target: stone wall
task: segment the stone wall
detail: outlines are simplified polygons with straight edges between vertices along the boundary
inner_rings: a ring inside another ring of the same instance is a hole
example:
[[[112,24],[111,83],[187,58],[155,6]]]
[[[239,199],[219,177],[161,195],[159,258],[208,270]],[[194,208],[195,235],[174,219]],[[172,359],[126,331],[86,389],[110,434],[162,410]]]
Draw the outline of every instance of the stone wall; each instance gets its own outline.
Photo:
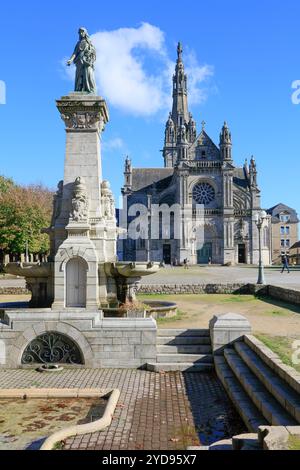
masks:
[[[0,295],[30,295],[31,293],[29,290],[24,287],[0,287]]]
[[[157,328],[155,320],[151,318],[101,318],[101,311],[90,311],[78,309],[78,312],[56,311],[49,309],[23,309],[6,311],[0,322],[0,331],[1,353],[0,367],[9,368],[16,368],[22,366],[21,362],[23,353],[26,348],[37,336],[49,332],[54,332],[68,337],[79,349],[83,358],[85,367],[92,368],[103,368],[107,367],[122,368],[132,368],[143,367],[148,362],[156,361],[156,332]]]
[[[299,305],[300,303],[300,291],[295,290],[276,286],[268,285],[268,295],[273,298],[276,299],[282,300],[292,304]]]
[[[246,294],[250,293],[250,289],[248,284],[237,283],[235,284],[145,284],[140,286],[138,294],[205,294],[226,294],[237,293]]]

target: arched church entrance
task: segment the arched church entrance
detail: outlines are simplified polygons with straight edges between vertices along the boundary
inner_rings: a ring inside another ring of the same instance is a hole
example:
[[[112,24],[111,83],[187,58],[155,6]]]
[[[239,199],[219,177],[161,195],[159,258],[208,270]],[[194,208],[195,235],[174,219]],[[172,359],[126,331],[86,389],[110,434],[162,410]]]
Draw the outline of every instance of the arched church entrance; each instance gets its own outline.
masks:
[[[205,243],[204,243],[202,248],[198,250],[197,251],[197,264],[208,264],[212,259],[212,242],[207,242]]]
[[[79,257],[70,259],[66,266],[66,307],[86,307],[86,293],[87,275],[87,271],[88,267],[86,261]]]

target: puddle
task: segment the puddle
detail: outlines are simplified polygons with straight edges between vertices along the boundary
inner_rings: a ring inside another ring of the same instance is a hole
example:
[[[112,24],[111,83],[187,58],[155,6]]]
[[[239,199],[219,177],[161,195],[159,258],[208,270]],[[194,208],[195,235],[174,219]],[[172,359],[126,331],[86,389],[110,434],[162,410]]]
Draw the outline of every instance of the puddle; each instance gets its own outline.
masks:
[[[79,398],[49,398],[41,399],[37,398],[17,399],[0,399],[0,450],[5,450],[38,449],[46,438],[52,433],[70,425],[79,424],[83,424],[100,419],[103,415],[106,406],[107,400],[103,398]]]

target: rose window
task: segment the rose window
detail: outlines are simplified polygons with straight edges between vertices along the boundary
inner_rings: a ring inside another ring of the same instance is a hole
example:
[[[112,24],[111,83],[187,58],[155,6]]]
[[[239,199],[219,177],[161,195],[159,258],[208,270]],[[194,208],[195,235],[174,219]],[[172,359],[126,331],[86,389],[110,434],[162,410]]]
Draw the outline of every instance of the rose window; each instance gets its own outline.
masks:
[[[208,204],[215,199],[215,191],[213,187],[210,184],[206,183],[199,183],[194,186],[193,191],[193,199],[196,203],[201,204]]]

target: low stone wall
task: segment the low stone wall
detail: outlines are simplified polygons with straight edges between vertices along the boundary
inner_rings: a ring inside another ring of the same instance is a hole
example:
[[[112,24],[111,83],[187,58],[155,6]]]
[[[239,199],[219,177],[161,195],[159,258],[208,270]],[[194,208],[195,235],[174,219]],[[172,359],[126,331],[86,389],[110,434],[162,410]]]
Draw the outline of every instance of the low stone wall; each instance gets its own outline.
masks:
[[[276,299],[280,300],[285,301],[292,304],[299,305],[300,303],[300,291],[295,290],[276,286],[268,285],[268,295],[273,298]]]
[[[235,284],[145,284],[140,286],[138,293],[141,294],[196,294],[225,294],[238,293],[245,294],[250,293],[250,289],[248,284],[237,283]]]
[[[51,311],[51,309],[21,309],[19,310],[7,310],[0,322],[0,367],[7,368],[14,368],[21,367],[22,356],[29,343],[41,334],[53,332],[66,337],[79,349],[83,358],[84,367],[95,368],[104,368],[108,367],[121,368],[136,368],[145,366],[147,362],[152,362],[156,360],[156,321],[152,318],[102,318],[100,311],[88,311],[84,310],[72,311]],[[34,367],[34,363],[26,366]]]
[[[29,290],[24,287],[0,287],[0,295],[30,295],[31,293]]]

